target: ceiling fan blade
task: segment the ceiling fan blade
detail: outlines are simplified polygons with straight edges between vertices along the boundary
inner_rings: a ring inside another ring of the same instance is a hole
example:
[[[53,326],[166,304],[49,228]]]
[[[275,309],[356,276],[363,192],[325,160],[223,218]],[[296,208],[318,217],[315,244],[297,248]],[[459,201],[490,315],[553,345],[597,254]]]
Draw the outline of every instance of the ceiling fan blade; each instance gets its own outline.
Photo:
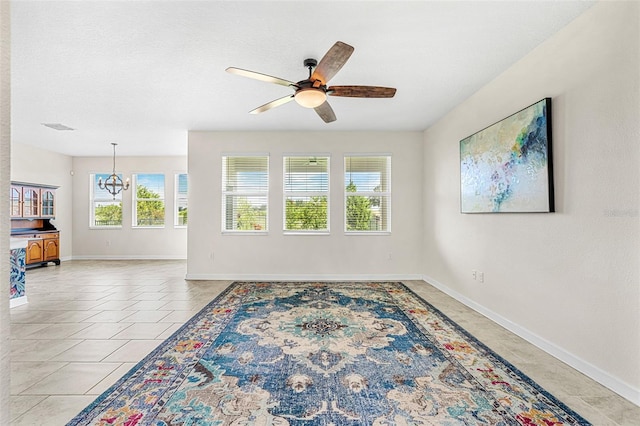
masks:
[[[339,71],[349,58],[354,51],[353,47],[345,43],[338,41],[333,45],[320,61],[314,71],[311,77],[311,80],[319,80],[324,85]]]
[[[264,112],[271,109],[289,102],[293,100],[294,99],[294,95],[293,94],[275,100],[261,106],[249,112],[251,114],[256,114]]]
[[[324,103],[314,109],[318,115],[322,118],[325,123],[329,123],[337,120],[335,114],[333,110],[327,101],[324,102]]]
[[[256,72],[238,68],[230,67],[225,70],[230,73],[267,82],[281,85],[286,86],[291,86],[295,84],[295,83],[287,80]]]
[[[378,86],[332,86],[327,89],[327,95],[346,97],[373,98],[390,98],[394,96],[396,92],[395,88],[382,87]]]

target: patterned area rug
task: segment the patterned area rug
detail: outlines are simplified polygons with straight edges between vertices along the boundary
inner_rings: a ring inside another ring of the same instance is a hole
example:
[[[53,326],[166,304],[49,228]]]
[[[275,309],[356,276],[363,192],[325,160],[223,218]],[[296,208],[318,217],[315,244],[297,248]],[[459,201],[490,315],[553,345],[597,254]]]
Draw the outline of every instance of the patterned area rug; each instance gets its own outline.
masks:
[[[586,425],[590,424],[552,396],[433,307],[400,283],[327,283],[245,282],[232,285],[68,424],[73,425],[173,426],[210,425],[490,425]]]

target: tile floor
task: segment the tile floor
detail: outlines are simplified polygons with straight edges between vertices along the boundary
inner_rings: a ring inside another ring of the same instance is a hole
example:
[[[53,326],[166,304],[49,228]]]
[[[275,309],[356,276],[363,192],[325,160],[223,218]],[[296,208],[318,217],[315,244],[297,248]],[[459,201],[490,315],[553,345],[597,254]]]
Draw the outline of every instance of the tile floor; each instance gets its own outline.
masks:
[[[12,425],[63,425],[92,401],[225,288],[230,281],[185,281],[186,261],[67,261],[61,265],[29,270],[27,274],[27,292],[29,304],[11,309],[12,366],[11,377],[11,395]],[[407,285],[529,376],[595,425],[639,425],[640,408],[615,394],[421,281],[407,281]]]

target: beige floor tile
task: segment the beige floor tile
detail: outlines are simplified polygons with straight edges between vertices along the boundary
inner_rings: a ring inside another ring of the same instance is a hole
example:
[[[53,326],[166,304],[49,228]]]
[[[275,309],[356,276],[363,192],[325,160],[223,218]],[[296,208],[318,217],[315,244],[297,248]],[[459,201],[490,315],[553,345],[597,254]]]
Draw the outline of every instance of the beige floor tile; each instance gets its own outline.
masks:
[[[47,397],[46,395],[27,395],[23,396],[10,396],[10,417],[12,421],[21,415],[28,411],[39,403]]]
[[[53,395],[46,398],[26,413],[12,421],[12,426],[51,426],[64,425],[88,405],[93,401],[94,397],[85,395],[57,396]]]
[[[137,362],[141,360],[146,356],[162,342],[162,340],[131,340],[105,359],[104,362]]]
[[[101,323],[118,322],[124,319],[129,316],[134,312],[131,311],[103,311],[84,320],[87,322]]]
[[[24,335],[22,339],[64,339],[88,327],[91,324],[85,323],[61,323],[49,325],[48,327]]]
[[[156,335],[156,339],[161,339],[165,340],[173,335],[177,330],[181,328],[182,324],[183,323],[175,323],[170,325],[170,327],[166,329],[163,333],[157,336]]]
[[[86,322],[82,324],[88,324],[89,326],[81,331],[68,337],[71,339],[110,339],[110,338],[131,326],[132,323],[119,323],[115,322],[111,323],[90,323]]]
[[[180,311],[178,310],[187,311],[199,311],[207,305],[210,301],[208,299],[203,301],[196,300],[170,301],[165,304],[162,308],[164,310],[175,310]]]
[[[37,331],[50,326],[51,324],[47,323],[37,324],[30,324],[23,323],[19,324],[12,324],[11,329],[11,339],[21,339],[30,334]]]
[[[81,342],[81,340],[13,340],[11,347],[11,361],[47,361]]]
[[[28,388],[21,393],[24,395],[65,395],[84,394],[110,374],[122,364],[114,363],[100,362],[102,363],[69,363]]]
[[[176,323],[184,324],[186,322],[199,312],[198,310],[194,311],[184,310],[176,310],[161,319],[161,322]]]
[[[122,363],[121,365],[106,377],[88,391],[87,390],[86,394],[98,396],[105,392],[110,387],[131,370],[137,363]]]
[[[157,300],[146,300],[144,301],[140,301],[126,308],[128,310],[137,310],[141,311],[146,310],[156,310],[160,309],[167,310],[163,306],[169,302]],[[171,309],[173,308],[168,308]]]
[[[120,311],[126,309],[137,302],[130,300],[110,300],[103,303],[99,305],[94,309],[101,310],[110,311],[108,310],[115,311]]]
[[[69,364],[65,362],[30,362],[14,361],[11,363],[10,390],[11,395],[18,395],[28,388],[32,386],[46,377],[51,374]]]
[[[132,323],[130,327],[112,337],[115,339],[155,339],[168,328],[170,327],[171,323],[162,322],[157,323]]]
[[[162,291],[157,291],[155,292],[144,292],[136,295],[130,300],[147,301],[154,301],[159,300],[164,298],[166,294],[166,292]]]
[[[163,310],[161,311],[140,311],[134,312],[130,315],[123,319],[121,322],[158,322],[172,312]]]
[[[127,340],[85,340],[69,349],[52,358],[51,361],[76,362],[99,362],[127,343]]]

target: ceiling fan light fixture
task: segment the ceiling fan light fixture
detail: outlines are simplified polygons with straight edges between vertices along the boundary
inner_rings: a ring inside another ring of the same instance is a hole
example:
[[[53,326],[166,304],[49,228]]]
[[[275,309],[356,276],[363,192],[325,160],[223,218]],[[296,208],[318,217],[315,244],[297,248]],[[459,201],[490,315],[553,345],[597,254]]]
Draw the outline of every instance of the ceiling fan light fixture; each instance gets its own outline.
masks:
[[[303,107],[308,108],[315,108],[323,104],[326,100],[326,93],[320,89],[312,88],[304,88],[300,89],[296,92],[294,97],[296,102]]]

